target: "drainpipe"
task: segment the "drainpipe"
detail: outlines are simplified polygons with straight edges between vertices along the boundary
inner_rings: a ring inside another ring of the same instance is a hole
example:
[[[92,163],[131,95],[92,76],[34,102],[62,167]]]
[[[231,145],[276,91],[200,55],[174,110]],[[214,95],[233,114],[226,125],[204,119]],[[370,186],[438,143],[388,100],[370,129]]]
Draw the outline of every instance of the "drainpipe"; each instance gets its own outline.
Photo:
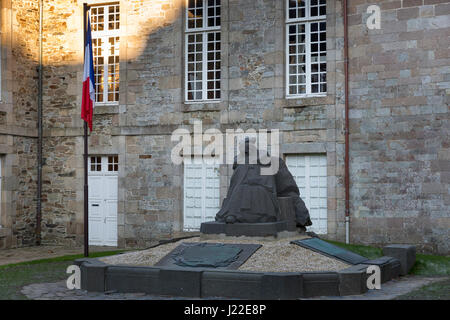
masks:
[[[43,91],[43,67],[42,58],[43,52],[42,47],[43,13],[43,0],[39,0],[39,63],[38,72],[39,76],[38,85],[38,110],[37,114],[38,118],[38,139],[37,162],[38,162],[37,169],[37,196],[36,219],[36,245],[41,245],[41,228],[42,188],[42,141],[43,137],[42,122],[42,111],[43,99],[42,95]]]
[[[348,244],[350,241],[350,236],[349,232],[350,226],[350,197],[349,193],[350,193],[349,151],[349,100],[348,102],[349,95],[348,91],[349,83],[349,73],[348,71],[349,67],[348,44],[348,25],[347,0],[343,0],[344,29],[344,62],[345,84],[345,91],[344,95],[345,101],[345,158],[345,165],[345,223],[346,243]]]

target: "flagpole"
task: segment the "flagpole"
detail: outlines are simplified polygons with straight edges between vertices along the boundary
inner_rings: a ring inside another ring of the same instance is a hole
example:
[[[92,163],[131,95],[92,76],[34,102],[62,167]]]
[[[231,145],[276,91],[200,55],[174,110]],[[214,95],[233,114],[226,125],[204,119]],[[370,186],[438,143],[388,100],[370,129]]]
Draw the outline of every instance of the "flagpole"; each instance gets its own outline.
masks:
[[[84,256],[87,257],[89,256],[89,252],[88,221],[88,131],[87,122],[83,120],[84,124]],[[86,14],[88,10],[88,6],[85,2],[83,5],[83,22],[84,44],[84,48],[86,48]]]

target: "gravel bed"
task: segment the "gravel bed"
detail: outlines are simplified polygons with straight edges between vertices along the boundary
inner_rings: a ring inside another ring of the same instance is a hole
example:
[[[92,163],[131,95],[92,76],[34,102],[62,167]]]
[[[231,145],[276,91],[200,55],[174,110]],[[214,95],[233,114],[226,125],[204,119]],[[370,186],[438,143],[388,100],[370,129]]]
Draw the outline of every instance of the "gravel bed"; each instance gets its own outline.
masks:
[[[240,266],[239,270],[265,272],[293,272],[316,271],[335,271],[347,268],[351,265],[290,243],[290,241],[310,237],[306,236],[297,236],[295,237],[268,241],[262,240],[242,239],[236,238],[232,239],[206,240],[199,237],[181,240],[177,242],[161,245],[157,247],[149,249],[100,258],[99,260],[109,264],[120,265],[147,266],[152,266],[183,242],[247,243],[258,244],[262,245],[244,264]]]

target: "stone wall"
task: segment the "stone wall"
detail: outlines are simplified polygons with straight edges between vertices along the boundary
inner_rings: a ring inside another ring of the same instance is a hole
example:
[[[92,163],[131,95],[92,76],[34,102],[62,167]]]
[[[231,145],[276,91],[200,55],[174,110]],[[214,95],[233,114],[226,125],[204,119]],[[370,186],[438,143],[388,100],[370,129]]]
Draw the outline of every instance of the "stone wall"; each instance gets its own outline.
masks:
[[[236,0],[222,1],[221,52],[222,74],[220,103],[184,103],[184,9],[182,0],[120,0],[120,100],[118,104],[96,106],[93,130],[89,138],[89,154],[94,155],[119,155],[118,245],[122,247],[147,246],[156,238],[169,237],[183,228],[183,168],[170,163],[171,133],[179,127],[192,128],[193,120],[202,120],[204,130],[213,127],[225,132],[227,128],[281,129],[282,154],[326,154],[328,178],[328,238],[343,241],[345,237],[344,214],[344,118],[343,31],[342,0],[327,1],[327,97],[285,99],[285,1],[264,0],[252,1]],[[448,1],[389,0],[381,2],[382,30],[368,30],[366,25],[368,0],[349,0],[350,69],[351,211],[351,238],[354,242],[380,245],[389,242],[416,242],[423,251],[448,253],[449,155],[449,100],[448,15]],[[42,242],[54,244],[79,245],[83,244],[83,124],[80,115],[83,69],[83,1],[44,0],[44,145]],[[0,131],[7,124],[18,123],[19,137],[0,136],[0,153],[12,153],[16,158],[8,157],[9,172],[16,172],[18,191],[8,201],[18,219],[17,225],[23,228],[23,221],[31,220],[35,196],[32,163],[36,130],[36,91],[37,1],[11,1],[16,4],[11,16],[16,29],[23,33],[8,51],[21,64],[2,73],[2,87],[11,86],[1,94],[10,102],[0,104]],[[221,170],[221,198],[225,195],[231,171],[224,166]],[[26,75],[24,80],[11,85],[14,72]],[[31,225],[18,233],[16,239],[25,239]],[[19,151],[29,153],[24,163],[19,162]],[[110,3],[110,0],[86,0],[88,4]],[[2,65],[7,64],[2,53]]]
[[[190,129],[194,119],[203,120],[204,129],[214,127],[223,131],[227,128],[276,128],[286,132],[282,137],[286,153],[300,153],[317,152],[327,153],[331,176],[329,184],[330,201],[329,237],[334,238],[343,233],[343,228],[337,224],[337,192],[341,179],[334,178],[336,170],[335,71],[337,55],[336,44],[341,38],[331,37],[328,44],[329,82],[329,96],[325,98],[286,100],[284,94],[284,38],[277,35],[284,33],[284,1],[222,1],[222,98],[220,103],[184,103],[184,22],[182,0],[161,0],[157,1],[120,1],[121,21],[120,74],[120,104],[96,107],[94,119],[94,130],[90,136],[89,154],[118,154],[120,159],[119,178],[119,246],[144,245],[156,237],[169,236],[183,228],[183,204],[182,167],[173,165],[168,160],[171,150],[170,133],[180,125]],[[45,43],[44,47],[45,65],[44,97],[45,131],[44,154],[46,159],[44,192],[47,196],[44,208],[43,242],[82,243],[82,204],[83,154],[82,125],[79,115],[82,69],[82,48],[74,43],[82,40],[82,2],[74,1],[69,5],[60,1],[45,1]],[[334,5],[330,3],[329,34],[334,37],[337,23]],[[222,198],[226,191],[229,176],[222,180]],[[103,1],[89,1],[90,5]],[[58,55],[52,54],[57,49]]]
[[[1,24],[1,86],[0,109],[0,154],[2,166],[2,181],[0,209],[0,248],[33,245],[35,240],[36,212],[36,164],[37,132],[36,128],[37,118],[37,80],[38,28],[38,6],[36,1],[27,1],[5,0],[1,2],[0,20]]]
[[[366,9],[372,1],[350,1],[349,19],[350,59],[350,78],[351,214],[351,237],[353,242],[378,244],[393,243],[415,243],[423,252],[449,253],[450,221],[450,143],[450,57],[448,48],[450,41],[450,2],[434,0],[405,1],[386,1],[381,4],[381,30],[369,30],[365,27]]]
[[[160,115],[180,107],[174,103],[173,96],[181,94],[181,89],[170,89],[159,84],[162,73],[170,77],[174,72],[174,57],[180,56],[171,50],[178,42],[173,22],[181,1],[120,1],[121,21],[120,72],[120,104],[96,106],[92,133],[89,138],[89,155],[119,155],[119,190],[118,229],[120,246],[144,246],[156,237],[169,236],[173,232],[174,206],[167,205],[171,200],[156,200],[153,184],[158,178],[148,173],[157,173],[163,162],[167,165],[167,150],[162,150],[164,145],[157,145],[151,140],[164,141],[168,136],[156,136],[138,133],[140,141],[134,149],[134,136],[127,137],[127,127],[148,127],[159,124]],[[44,153],[46,160],[44,168],[44,193],[46,197],[43,210],[43,243],[79,245],[83,242],[83,123],[80,118],[83,47],[79,45],[83,40],[83,1],[72,1],[69,6],[66,1],[45,1],[44,30],[45,35],[44,54],[45,58],[44,83]],[[111,3],[111,1],[86,1],[90,4]],[[165,179],[173,176],[165,169]],[[152,150],[140,150],[140,148],[153,146]],[[182,67],[176,67],[178,73]],[[161,46],[163,40],[167,43]]]

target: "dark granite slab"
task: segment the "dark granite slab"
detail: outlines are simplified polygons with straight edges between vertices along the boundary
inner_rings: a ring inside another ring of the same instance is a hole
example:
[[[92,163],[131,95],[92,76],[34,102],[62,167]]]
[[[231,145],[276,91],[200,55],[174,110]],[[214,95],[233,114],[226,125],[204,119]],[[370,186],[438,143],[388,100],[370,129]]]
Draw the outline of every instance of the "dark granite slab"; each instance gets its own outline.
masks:
[[[336,246],[318,238],[310,238],[308,239],[295,240],[290,243],[293,243],[303,247],[325,255],[354,265],[362,263],[368,260],[367,258],[345,249]]]
[[[224,250],[230,249],[231,247],[240,249],[240,250],[236,257],[229,263],[216,263],[220,266],[213,266],[212,260],[217,261],[216,257],[211,256],[211,252],[204,251],[209,256],[205,256],[203,260],[201,256],[203,248],[201,245],[210,245],[214,244],[216,245],[219,243],[182,243],[156,263],[155,267],[185,268],[186,267],[179,264],[179,258],[188,248],[191,252],[190,253],[191,257],[196,254],[193,250],[197,249],[197,254],[198,267],[209,268],[221,270],[236,270],[254,253],[262,246],[258,244],[220,244]],[[215,246],[214,249],[219,254],[220,247]],[[197,268],[191,265],[190,268]]]
[[[262,237],[267,236],[276,236],[279,232],[288,230],[288,226],[286,221],[282,221],[263,223],[238,223],[230,224],[214,221],[206,222],[201,224],[200,232],[204,234],[224,234],[228,236],[258,236]]]

